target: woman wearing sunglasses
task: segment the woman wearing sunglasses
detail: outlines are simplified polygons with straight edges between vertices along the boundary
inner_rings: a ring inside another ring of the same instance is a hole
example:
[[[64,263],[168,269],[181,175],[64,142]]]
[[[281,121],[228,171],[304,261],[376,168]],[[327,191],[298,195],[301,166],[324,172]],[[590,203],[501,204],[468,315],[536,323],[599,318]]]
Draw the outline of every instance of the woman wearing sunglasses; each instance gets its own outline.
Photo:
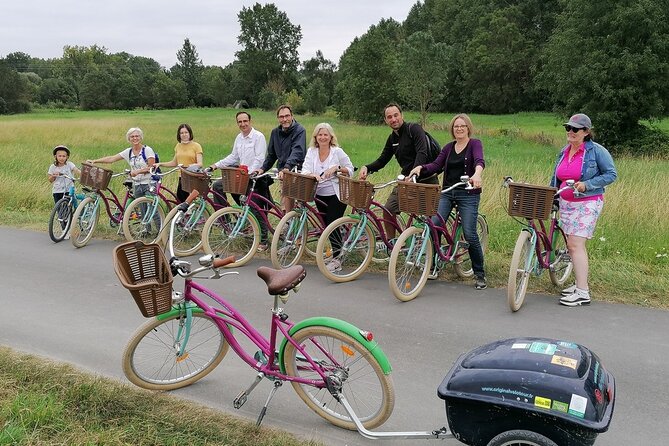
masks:
[[[602,210],[605,187],[615,181],[617,174],[612,158],[607,149],[592,140],[592,122],[586,114],[574,114],[564,126],[568,142],[558,155],[551,183],[552,187],[560,187],[567,180],[575,180],[574,190],[567,190],[562,193],[559,200],[561,226],[567,237],[567,247],[574,266],[575,284],[563,290],[560,304],[568,306],[588,305],[590,301],[588,278],[589,267],[585,241],[593,237],[597,220]]]

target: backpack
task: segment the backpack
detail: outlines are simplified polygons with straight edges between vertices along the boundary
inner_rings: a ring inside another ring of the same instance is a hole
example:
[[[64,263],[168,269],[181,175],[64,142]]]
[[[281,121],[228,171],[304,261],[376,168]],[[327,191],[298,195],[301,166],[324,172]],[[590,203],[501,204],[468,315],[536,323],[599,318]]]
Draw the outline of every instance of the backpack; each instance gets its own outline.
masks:
[[[429,133],[424,130],[427,140],[428,158],[427,162],[430,163],[434,161],[442,150],[442,148],[438,141]],[[411,123],[409,126],[409,136],[412,137],[411,132]]]
[[[147,162],[147,158],[145,152],[145,145],[142,145],[141,155],[144,161]],[[154,163],[159,163],[159,157],[158,153],[154,150]],[[160,176],[156,175],[153,175],[152,178],[155,182],[160,180]],[[128,148],[128,158],[130,158],[132,148]],[[161,173],[161,169],[159,166],[155,171],[155,173]]]

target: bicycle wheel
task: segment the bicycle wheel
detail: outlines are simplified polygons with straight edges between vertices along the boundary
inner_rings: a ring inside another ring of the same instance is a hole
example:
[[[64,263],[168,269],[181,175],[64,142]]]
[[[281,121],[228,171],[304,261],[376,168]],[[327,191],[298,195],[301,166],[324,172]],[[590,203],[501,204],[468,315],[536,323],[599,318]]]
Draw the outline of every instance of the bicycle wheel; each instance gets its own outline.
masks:
[[[165,220],[165,213],[163,209],[157,201],[150,197],[141,197],[132,201],[127,207],[123,216],[122,227],[125,238],[129,241],[141,241],[148,244],[156,241]]]
[[[557,444],[550,439],[536,432],[524,430],[511,430],[499,434],[492,439],[486,446],[557,446]]]
[[[567,247],[566,237],[560,227],[556,227],[553,236],[552,246],[553,250],[551,251],[549,274],[551,282],[556,286],[563,286],[567,281],[573,269],[573,264],[568,252]]]
[[[227,207],[214,212],[206,221],[203,229],[202,238],[204,251],[209,254],[214,254],[223,257],[234,256],[237,261],[227,266],[231,267],[242,266],[252,259],[260,242],[260,230],[257,222],[250,212],[247,217],[243,217],[245,211],[235,208]]]
[[[322,227],[322,223],[312,215],[309,212],[307,220],[305,223],[306,229],[306,240],[303,253],[305,253],[311,257],[315,258],[316,256],[317,246],[320,239],[322,233],[321,229]]]
[[[453,266],[456,273],[460,278],[471,278],[474,274],[471,261],[469,254],[468,249],[462,249],[456,256],[455,262]],[[482,215],[478,215],[477,222],[477,232],[483,253],[485,253],[487,247],[489,232],[486,219]],[[464,236],[464,232],[460,231],[460,242],[466,242]]]
[[[392,245],[395,241],[391,239],[391,245],[390,250],[385,244],[378,233],[377,229],[373,228],[376,236],[376,242],[374,246],[374,254],[372,259],[373,263],[386,264],[389,262]],[[382,207],[372,204],[368,210],[376,215],[379,220],[379,224],[383,225],[383,219],[386,218]],[[400,233],[408,227],[407,222],[406,214],[398,214],[393,216],[400,228]]]
[[[507,298],[510,309],[514,312],[519,310],[523,303],[527,289],[532,268],[529,264],[534,247],[531,241],[531,234],[527,231],[521,231],[516,242],[510,265],[509,275],[507,287]]]
[[[423,238],[423,229],[416,227],[411,227],[402,232],[392,250],[388,270],[388,276],[389,284],[394,296],[401,301],[408,301],[414,299],[422,290],[426,282],[432,266],[433,258],[433,247],[430,237]]]
[[[210,215],[210,211],[205,201],[201,200],[198,204],[190,206],[175,228],[173,243],[175,255],[180,257],[194,255],[202,246],[202,231],[205,223]],[[172,220],[178,211],[177,207],[174,207],[165,218],[165,224],[170,224]],[[164,231],[163,239],[166,240],[169,236],[168,231]],[[197,216],[204,205],[204,209],[198,218]]]
[[[73,212],[69,197],[64,197],[57,202],[51,212],[49,220],[49,235],[52,241],[57,243],[63,240],[69,231],[73,217]]]
[[[73,215],[73,221],[71,231],[71,241],[74,246],[78,248],[85,246],[92,236],[98,221],[98,201],[91,197],[87,197],[81,201]]]
[[[384,374],[381,367],[374,357],[363,345],[347,334],[331,327],[319,326],[310,326],[299,330],[292,336],[293,340],[305,350],[306,356],[311,358],[328,375],[334,375],[342,381],[342,392],[365,427],[371,429],[379,426],[387,420],[393,410],[395,397],[391,377]],[[292,382],[292,386],[303,401],[320,416],[334,425],[355,431],[355,425],[344,408],[325,387],[318,387]],[[285,371],[289,375],[322,382],[320,375],[298,350],[289,342],[285,349],[283,357]]]
[[[302,215],[294,211],[287,212],[276,227],[272,239],[270,256],[274,268],[285,269],[298,263],[303,253],[305,242],[307,235],[306,220],[302,226],[301,221]]]
[[[370,226],[366,225],[361,229],[361,219],[345,216],[334,221],[324,230],[318,242],[316,259],[319,270],[327,278],[335,282],[346,282],[354,280],[364,273],[372,260],[374,248],[374,236]],[[339,256],[333,257],[334,249],[330,238],[336,233],[341,246]]]
[[[170,390],[188,386],[210,373],[221,362],[230,347],[216,324],[210,317],[200,313],[193,313],[189,335],[183,355],[178,356],[184,339],[186,317],[182,314],[176,314],[161,320],[154,318],[142,325],[128,342],[122,355],[122,365],[125,376],[135,385],[150,390]]]

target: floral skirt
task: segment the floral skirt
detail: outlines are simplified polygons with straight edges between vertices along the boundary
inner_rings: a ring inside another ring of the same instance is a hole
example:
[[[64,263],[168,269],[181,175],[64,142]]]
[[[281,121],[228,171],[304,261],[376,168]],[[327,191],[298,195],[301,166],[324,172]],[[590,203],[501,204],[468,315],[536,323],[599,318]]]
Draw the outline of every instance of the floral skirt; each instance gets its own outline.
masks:
[[[603,206],[603,199],[573,202],[564,200],[561,197],[559,201],[560,213],[560,220],[561,226],[565,234],[578,236],[590,239],[592,238],[595,230],[596,223],[601,213]]]

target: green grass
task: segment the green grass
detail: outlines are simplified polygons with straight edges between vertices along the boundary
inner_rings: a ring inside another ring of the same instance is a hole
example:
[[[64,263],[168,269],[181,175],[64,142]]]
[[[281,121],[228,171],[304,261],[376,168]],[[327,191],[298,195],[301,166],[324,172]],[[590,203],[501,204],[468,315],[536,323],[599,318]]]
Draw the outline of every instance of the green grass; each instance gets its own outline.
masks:
[[[163,160],[171,159],[176,141],[176,127],[183,122],[191,124],[197,141],[204,147],[204,163],[210,164],[228,154],[238,130],[234,121],[235,109],[187,109],[164,111],[47,112],[12,116],[0,116],[3,131],[0,138],[0,224],[46,230],[46,223],[53,204],[45,172],[52,160],[51,149],[57,144],[66,144],[73,150],[72,159],[76,164],[87,159],[115,153],[126,147],[125,132],[129,127],[138,126],[145,131],[145,143],[157,150]],[[669,169],[669,160],[616,158],[620,178],[606,190],[604,210],[594,238],[588,245],[591,268],[591,285],[594,299],[669,308],[666,292],[669,287],[669,211],[666,205],[666,181],[662,180]],[[486,166],[481,208],[488,218],[491,233],[489,248],[486,254],[487,272],[491,286],[505,287],[508,274],[508,266],[520,225],[506,214],[507,191],[500,187],[503,176],[510,175],[519,180],[537,184],[548,184],[556,154],[564,141],[563,121],[554,115],[545,113],[521,113],[513,115],[471,115],[485,148]],[[333,125],[341,145],[351,157],[355,166],[368,163],[377,157],[388,135],[387,126],[362,126],[338,120],[333,114],[322,116],[298,116],[309,137],[316,123],[327,121]],[[443,144],[450,139],[445,129],[451,115],[432,114],[427,128]],[[277,125],[274,113],[251,110],[254,126],[267,135]],[[529,281],[532,291],[556,293],[545,273],[541,278]],[[374,183],[389,180],[398,173],[394,160],[388,167],[370,178]],[[102,223],[95,234],[113,237],[115,232]],[[669,119],[657,123],[658,128],[669,129]],[[117,171],[126,167],[122,161],[113,166]],[[417,120],[417,114],[407,113],[407,120]],[[168,186],[174,184],[174,177],[167,181]],[[384,193],[377,198],[383,202]]]
[[[145,391],[112,380],[81,373],[70,366],[55,363],[0,347],[0,445],[216,445],[255,446],[316,446],[320,444],[314,441],[300,441],[290,434],[265,427],[258,428],[251,422],[161,393]]]

